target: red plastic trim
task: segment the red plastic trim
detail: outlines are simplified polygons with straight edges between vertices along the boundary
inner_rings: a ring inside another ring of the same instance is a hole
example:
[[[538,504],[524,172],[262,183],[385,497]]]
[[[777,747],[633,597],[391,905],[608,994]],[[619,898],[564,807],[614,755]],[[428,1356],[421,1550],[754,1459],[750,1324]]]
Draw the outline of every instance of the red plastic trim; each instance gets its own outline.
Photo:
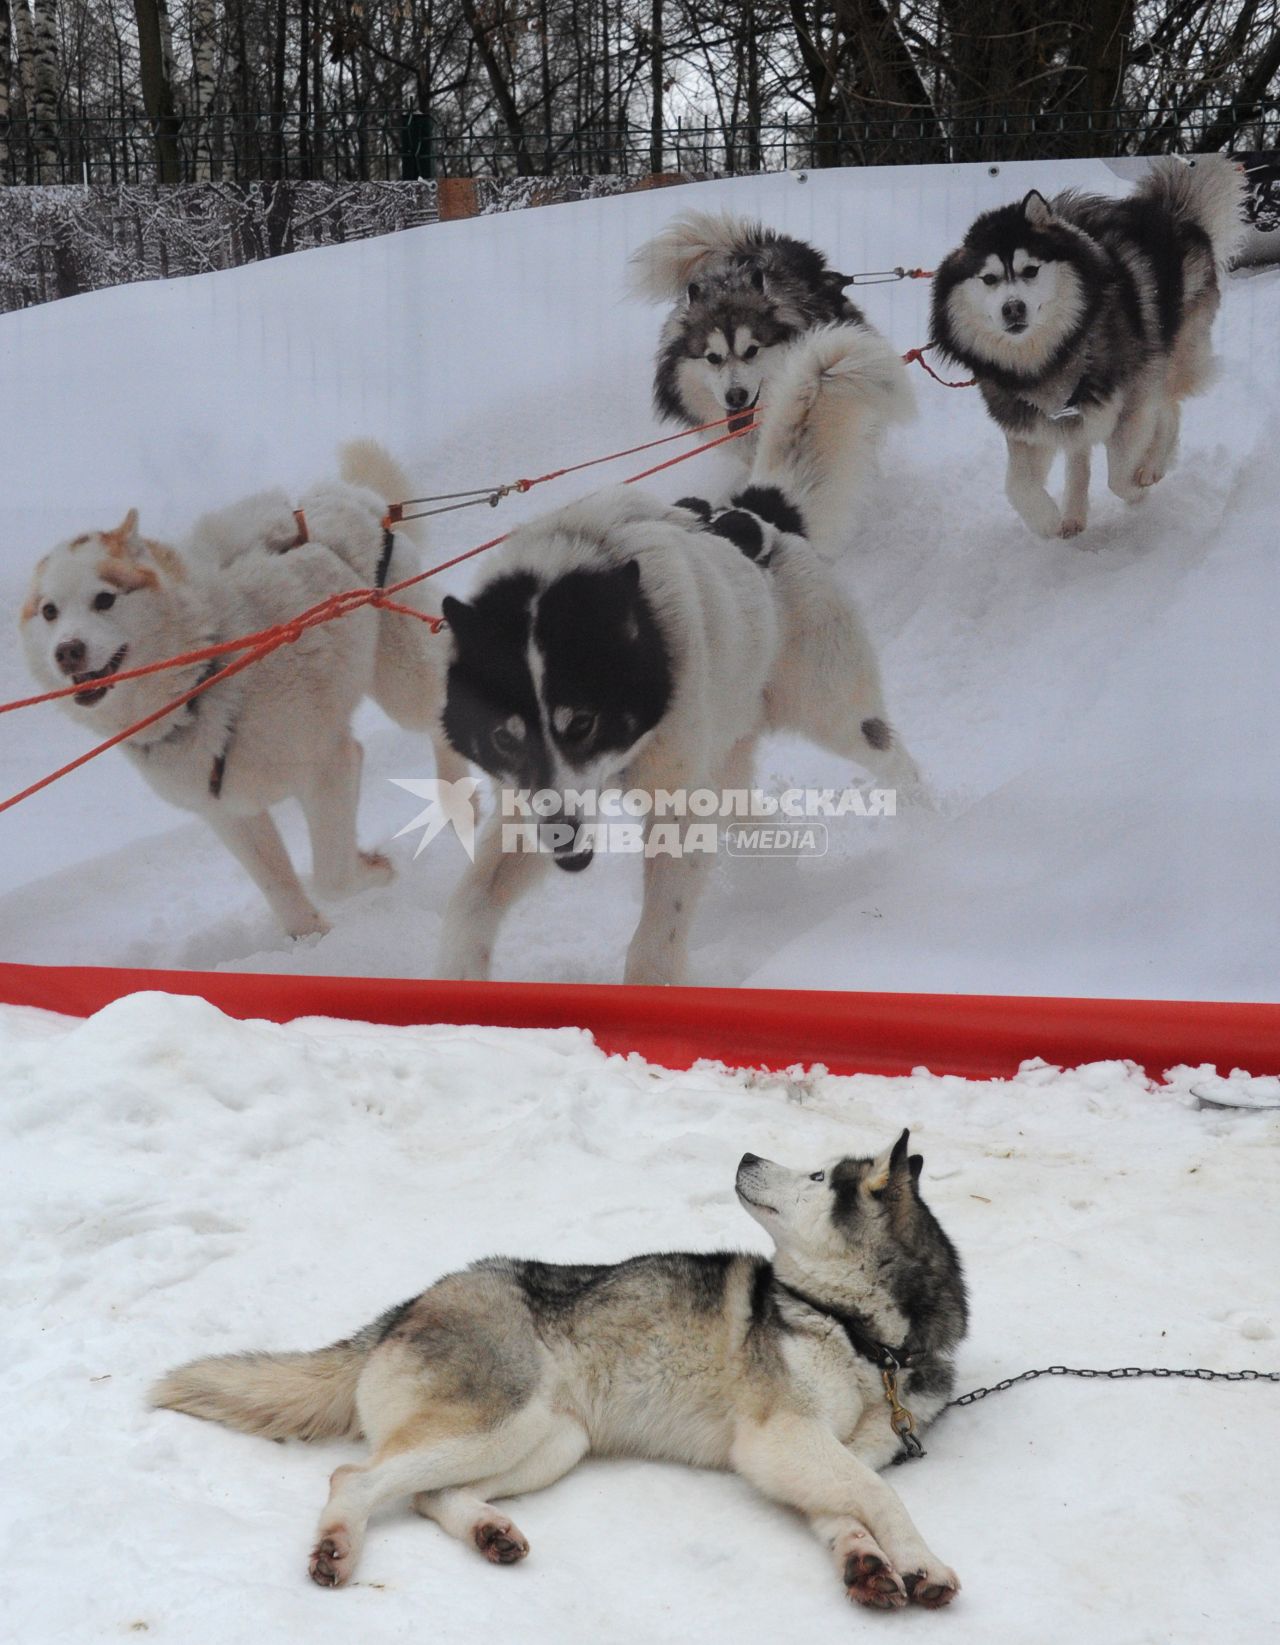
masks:
[[[1062,1066],[1113,1059],[1134,1061],[1156,1076],[1174,1064],[1215,1064],[1223,1074],[1237,1067],[1256,1075],[1280,1073],[1280,1005],[1205,1002],[606,986],[523,983],[483,983],[0,964],[0,1000],[83,1016],[126,994],[146,989],[200,995],[231,1016],[282,1021],[313,1015],[395,1024],[446,1023],[523,1027],[575,1026],[588,1029],[607,1053],[637,1052],[657,1064],[682,1069],[705,1057],[737,1066],[785,1067],[821,1063],[836,1073],[904,1074],[917,1067],[974,1078],[1009,1076],[1031,1056]]]

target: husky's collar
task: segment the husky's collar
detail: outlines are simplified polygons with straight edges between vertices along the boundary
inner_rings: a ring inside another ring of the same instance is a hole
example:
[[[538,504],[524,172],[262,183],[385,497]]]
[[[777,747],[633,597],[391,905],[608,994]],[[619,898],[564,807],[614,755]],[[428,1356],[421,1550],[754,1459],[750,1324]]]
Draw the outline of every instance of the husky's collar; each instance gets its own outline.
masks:
[[[854,1351],[884,1372],[910,1367],[911,1354],[905,1343],[897,1347],[893,1347],[874,1336],[866,1327],[861,1316],[851,1311],[824,1303],[776,1278],[778,1288],[807,1307],[839,1324]]]

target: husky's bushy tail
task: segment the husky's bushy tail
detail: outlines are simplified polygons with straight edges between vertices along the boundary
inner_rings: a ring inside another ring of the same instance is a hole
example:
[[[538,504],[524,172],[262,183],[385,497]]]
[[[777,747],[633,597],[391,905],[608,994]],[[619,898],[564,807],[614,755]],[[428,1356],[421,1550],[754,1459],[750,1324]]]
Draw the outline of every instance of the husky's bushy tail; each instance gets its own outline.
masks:
[[[359,1436],[355,1399],[356,1386],[368,1351],[358,1337],[311,1353],[246,1353],[202,1358],[172,1370],[151,1388],[148,1402],[154,1407],[172,1409],[271,1439],[298,1438],[304,1440]]]
[[[814,329],[792,345],[781,371],[771,384],[750,475],[750,485],[776,487],[792,501],[804,517],[809,538],[825,551],[836,551],[846,541],[858,498],[872,469],[886,427],[912,418],[916,405],[903,360],[880,334],[858,325],[835,324]]]
[[[661,232],[631,255],[628,285],[632,295],[655,302],[671,302],[684,296],[690,283],[707,264],[715,260],[759,250],[772,236],[760,223],[737,217],[728,212],[689,211],[676,218]]]
[[[1155,201],[1177,218],[1197,225],[1209,237],[1216,266],[1220,270],[1227,267],[1246,232],[1243,212],[1246,190],[1245,176],[1238,162],[1221,154],[1206,154],[1189,161],[1174,156],[1155,159],[1134,193]]]

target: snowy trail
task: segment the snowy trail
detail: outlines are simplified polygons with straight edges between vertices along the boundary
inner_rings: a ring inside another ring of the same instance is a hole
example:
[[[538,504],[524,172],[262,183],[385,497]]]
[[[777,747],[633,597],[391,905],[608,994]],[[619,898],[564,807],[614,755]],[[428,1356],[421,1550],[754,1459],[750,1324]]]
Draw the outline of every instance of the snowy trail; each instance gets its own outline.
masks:
[[[1182,461],[1145,505],[1128,511],[1095,481],[1092,529],[1076,546],[1031,540],[1002,498],[1002,443],[973,393],[943,390],[918,373],[919,423],[895,435],[842,567],[880,648],[892,715],[926,770],[940,803],[938,817],[833,823],[830,856],[803,862],[718,862],[694,934],[691,981],[704,983],[1243,999],[1274,999],[1280,778],[1267,717],[1280,691],[1280,653],[1272,642],[1280,421],[1280,270],[1231,277],[1216,337],[1224,368],[1214,388],[1186,409]],[[816,240],[847,270],[936,262],[979,209],[1038,186],[1124,187],[1100,161],[910,169],[755,179],[535,210],[429,228],[212,276],[111,291],[2,318],[7,383],[28,412],[6,445],[0,500],[0,588],[16,603],[34,558],[59,533],[116,518],[141,501],[146,529],[175,536],[200,509],[269,482],[301,487],[324,469],[339,438],[370,433],[407,455],[424,489],[505,480],[653,436],[647,385],[658,312],[623,299],[625,255],[685,204],[730,206]],[[429,976],[441,911],[464,861],[455,839],[444,835],[415,863],[410,839],[388,845],[402,872],[397,887],[349,903],[322,943],[291,945],[278,937],[252,889],[212,839],[153,797],[122,759],[111,756],[0,820],[0,958]],[[498,977],[617,981],[639,894],[635,863],[600,861],[572,884],[555,875],[509,920],[495,957]],[[413,813],[387,778],[430,774],[427,750],[368,709],[364,838],[384,846]],[[644,463],[638,458],[435,524],[430,552],[438,558]],[[84,736],[49,709],[0,724],[0,782],[7,793],[85,746]],[[927,335],[927,282],[863,291],[868,315],[904,348]],[[760,775],[772,787],[843,785],[854,773],[801,743],[767,746]],[[670,496],[725,484],[734,464],[716,453],[651,482]],[[0,648],[0,697],[29,689],[15,644]],[[447,578],[465,589],[473,567]]]
[[[674,1072],[600,1054],[583,1033],[232,1021],[200,1000],[138,994],[83,1022],[0,1008],[3,1278],[11,1417],[5,1436],[6,1639],[90,1645],[135,1634],[199,1645],[408,1639],[558,1641],[734,1640],[746,1645],[891,1632],[972,1645],[1197,1645],[1209,1638],[1259,1645],[1273,1636],[1280,1387],[1042,1381],[949,1416],[927,1436],[928,1458],[891,1474],[928,1539],[961,1573],[965,1590],[948,1616],[853,1614],[808,1528],[731,1478],[648,1464],[591,1462],[515,1511],[534,1548],[523,1567],[497,1570],[405,1510],[374,1525],[357,1587],[334,1594],[310,1585],[303,1563],[330,1469],[359,1453],[349,1444],[275,1446],[143,1406],[150,1378],[195,1353],[329,1342],[452,1267],[495,1251],[600,1261],[655,1247],[764,1246],[731,1194],[734,1166],[745,1148],[793,1163],[877,1146],[907,1123],[926,1160],[923,1190],[966,1261],[974,1318],[958,1364],[964,1389],[1037,1364],[1276,1367],[1280,1303],[1274,1217],[1280,1114],[1193,1109],[1194,1069],[1154,1086],[1122,1064],[1061,1071],[1030,1064],[1011,1082]]]

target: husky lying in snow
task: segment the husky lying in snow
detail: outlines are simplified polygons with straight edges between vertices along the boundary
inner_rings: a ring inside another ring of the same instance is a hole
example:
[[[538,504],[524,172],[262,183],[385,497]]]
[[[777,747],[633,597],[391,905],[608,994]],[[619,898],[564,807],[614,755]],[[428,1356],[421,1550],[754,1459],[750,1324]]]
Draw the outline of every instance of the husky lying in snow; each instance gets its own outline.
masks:
[[[374,1451],[370,1462],[336,1469],[309,1564],[314,1582],[340,1587],[355,1573],[369,1516],[382,1504],[411,1497],[416,1510],[496,1563],[513,1563],[529,1553],[527,1538],[490,1500],[543,1489],[590,1452],[734,1469],[768,1496],[806,1513],[854,1601],[880,1608],[947,1605],[960,1587],[955,1574],[929,1551],[893,1489],[876,1473],[900,1453],[881,1379],[886,1347],[900,1366],[898,1396],[922,1422],[941,1411],[953,1386],[952,1352],[966,1329],[965,1290],[958,1255],[918,1193],[922,1157],[908,1154],[907,1131],[878,1159],[846,1157],[798,1172],[746,1153],[737,1170],[737,1198],[777,1244],[775,1260],[736,1253],[646,1255],[614,1265],[564,1265],[497,1257],[445,1277],[351,1337],[314,1353],[248,1353],[197,1360],[168,1374],[152,1391],[151,1402],[272,1438],[366,1437]]]
[[[499,791],[549,792],[560,800],[543,833],[559,868],[578,871],[591,861],[590,829],[582,826],[600,792],[615,787],[646,791],[749,789],[755,741],[768,729],[791,729],[866,768],[887,786],[914,789],[919,776],[886,715],[874,653],[858,615],[804,535],[810,511],[830,510],[832,453],[856,451],[897,383],[880,340],[856,326],[817,330],[799,346],[767,408],[749,483],[718,518],[705,503],[668,506],[627,487],[592,496],[515,531],[472,600],[442,603],[453,640],[443,724],[453,748],[492,775]],[[503,850],[505,822],[498,807],[446,912],[438,975],[472,979],[487,976],[500,920],[550,860],[546,852]],[[625,977],[629,983],[676,983],[684,974],[688,932],[710,853],[697,852],[646,857],[643,912],[629,949]]]
[[[321,484],[305,495],[297,515],[283,492],[262,493],[198,521],[182,553],[140,536],[136,509],[114,530],[87,533],[59,545],[38,564],[22,617],[23,641],[33,675],[49,690],[72,682],[85,688],[59,705],[98,736],[121,730],[210,676],[214,682],[195,699],[124,743],[124,752],[159,795],[204,817],[258,885],[287,934],[298,937],[329,929],[299,882],[268,808],[291,796],[301,801],[311,834],[315,887],[322,897],[341,896],[391,879],[392,867],[382,855],[358,851],[355,830],[362,754],[349,725],[361,698],[371,694],[401,725],[433,733],[442,775],[462,776],[463,767],[437,733],[442,683],[431,634],[416,620],[368,608],[316,629],[222,683],[215,677],[236,654],[112,685],[113,674],[279,623],[331,594],[374,583],[384,549],[381,521],[388,501],[408,495],[407,482],[388,454],[370,443],[352,443],[341,454],[342,480]],[[383,583],[412,573],[398,534]]]
[[[1218,277],[1241,236],[1244,180],[1235,162],[1209,154],[1189,164],[1175,157],[1156,160],[1130,197],[1117,200],[1068,191],[1049,201],[1033,190],[1023,202],[986,213],[973,224],[961,247],[944,260],[934,281],[932,337],[945,356],[974,372],[989,411],[1008,439],[1007,496],[1027,526],[1042,537],[1073,537],[1087,524],[1091,447],[1106,444],[1109,488],[1130,503],[1163,477],[1176,454],[1181,400],[1205,387],[1211,371],[1210,330],[1220,302]],[[1044,489],[1050,465],[1059,449],[1066,453],[1066,488],[1061,508]]]
[[[654,387],[654,405],[660,417],[695,426],[738,412],[727,425],[731,431],[747,426],[763,394],[765,404],[791,345],[815,327],[836,323],[859,327],[882,344],[898,369],[885,365],[896,392],[884,396],[876,411],[883,423],[907,419],[914,409],[911,392],[902,363],[842,290],[850,278],[828,268],[824,256],[812,246],[757,223],[724,214],[688,212],[632,255],[632,290],[655,302],[674,303],[659,340]],[[736,448],[747,459],[749,440]]]

